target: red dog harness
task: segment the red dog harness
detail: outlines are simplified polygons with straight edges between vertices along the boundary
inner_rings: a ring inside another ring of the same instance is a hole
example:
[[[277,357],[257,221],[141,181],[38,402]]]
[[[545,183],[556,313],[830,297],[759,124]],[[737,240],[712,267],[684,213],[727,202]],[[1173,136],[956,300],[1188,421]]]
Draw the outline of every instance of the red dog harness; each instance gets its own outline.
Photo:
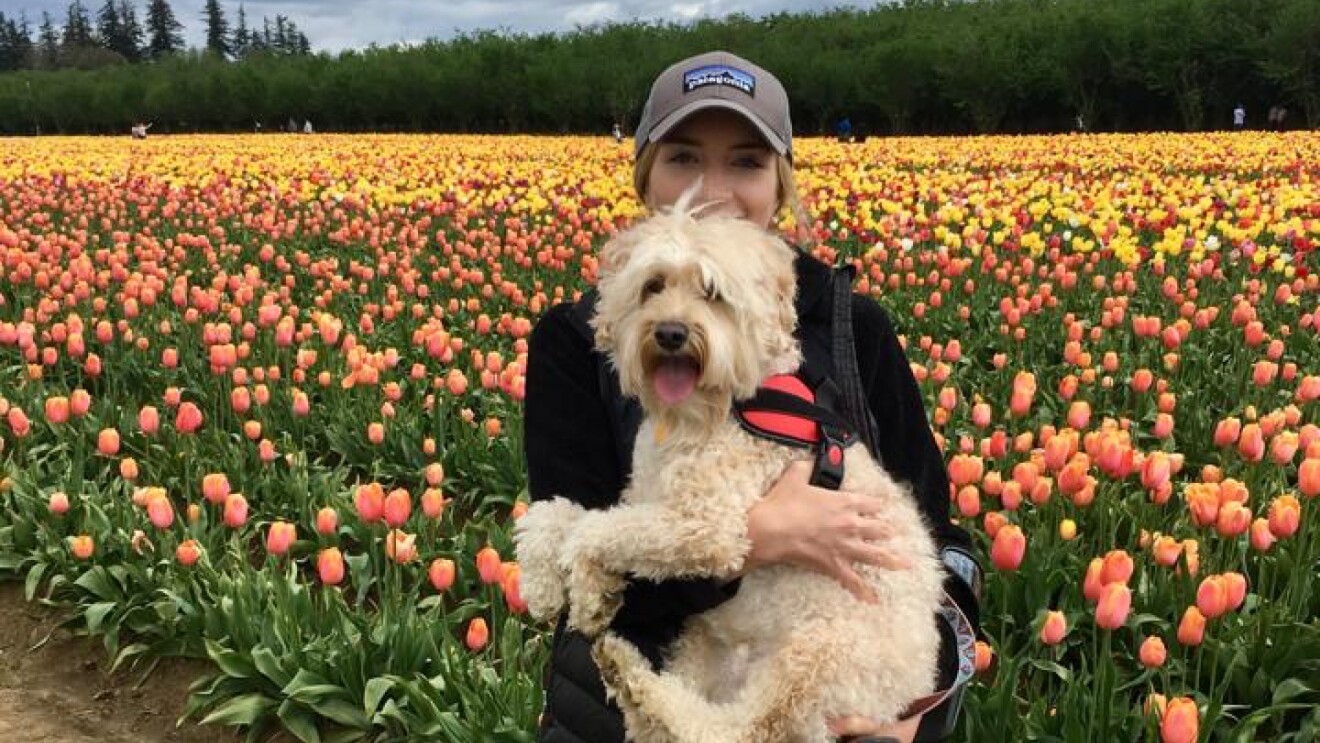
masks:
[[[754,435],[770,439],[789,446],[814,450],[815,460],[811,481],[812,485],[837,490],[841,486],[844,473],[843,461],[844,450],[858,440],[858,432],[833,408],[840,392],[828,378],[820,377],[812,385],[804,378],[805,372],[777,375],[765,379],[752,398],[734,404],[734,414],[745,430]]]

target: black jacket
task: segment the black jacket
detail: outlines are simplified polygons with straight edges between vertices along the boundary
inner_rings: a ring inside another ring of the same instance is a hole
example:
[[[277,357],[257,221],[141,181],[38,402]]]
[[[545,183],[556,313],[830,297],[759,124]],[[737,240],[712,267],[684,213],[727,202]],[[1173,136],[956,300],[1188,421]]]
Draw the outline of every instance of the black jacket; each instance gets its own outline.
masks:
[[[594,348],[583,307],[565,303],[551,308],[538,322],[530,338],[525,403],[525,440],[530,494],[534,501],[561,495],[588,508],[605,508],[617,503],[630,471],[630,453],[641,411],[634,400],[602,400],[601,358]],[[970,552],[969,535],[949,521],[949,487],[943,459],[930,430],[919,390],[887,314],[875,301],[853,294],[853,323],[858,367],[871,411],[878,425],[880,460],[893,477],[910,483],[939,547],[956,546]],[[586,638],[565,628],[562,620],[555,632],[551,662],[546,681],[546,712],[540,738],[543,743],[613,743],[625,740],[621,716],[614,704],[606,704],[604,690]],[[676,636],[686,618],[718,605],[736,592],[737,582],[723,586],[711,579],[658,583],[633,581],[612,627],[659,665],[662,650]],[[809,362],[831,373],[831,268],[801,252],[795,266],[798,278],[798,337]],[[975,626],[978,619],[976,600],[965,584],[951,577],[945,587]],[[942,675],[951,679],[955,661],[950,647],[942,651]],[[621,447],[614,430],[624,420]]]

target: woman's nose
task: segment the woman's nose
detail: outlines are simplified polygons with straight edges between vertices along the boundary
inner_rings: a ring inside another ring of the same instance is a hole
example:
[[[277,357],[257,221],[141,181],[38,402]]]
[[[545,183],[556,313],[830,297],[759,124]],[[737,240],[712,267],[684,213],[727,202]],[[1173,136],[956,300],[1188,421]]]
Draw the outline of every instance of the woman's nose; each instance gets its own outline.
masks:
[[[708,215],[715,214],[726,215],[736,210],[733,200],[733,195],[729,179],[720,166],[715,166],[706,169],[703,174],[701,194],[701,201],[711,205],[704,213]]]

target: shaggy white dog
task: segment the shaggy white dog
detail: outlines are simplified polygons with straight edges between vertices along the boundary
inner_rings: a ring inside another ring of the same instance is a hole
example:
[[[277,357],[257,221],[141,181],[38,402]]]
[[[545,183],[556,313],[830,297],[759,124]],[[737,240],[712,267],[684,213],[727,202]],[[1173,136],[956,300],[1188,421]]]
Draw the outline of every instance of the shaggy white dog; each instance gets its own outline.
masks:
[[[562,498],[534,503],[516,527],[523,595],[535,616],[553,618],[567,603],[569,625],[597,639],[593,653],[608,688],[623,710],[630,739],[643,742],[718,743],[830,740],[827,718],[860,714],[882,722],[894,721],[909,703],[934,689],[939,638],[936,622],[943,576],[934,543],[910,493],[891,479],[860,445],[846,450],[843,489],[882,498],[893,535],[885,545],[911,561],[911,570],[858,567],[880,601],[877,606],[861,602],[831,578],[791,565],[765,566],[745,574],[734,599],[688,621],[661,674],[627,641],[604,631],[618,606],[628,575],[652,579],[737,576],[748,553],[747,513],[792,462],[810,453],[751,435],[731,415],[732,402],[751,397],[762,379],[797,370],[802,359],[795,331],[793,251],[782,240],[742,220],[716,217],[696,220],[683,204],[649,219],[615,237],[602,251],[595,341],[616,366],[624,393],[639,398],[646,414],[637,438],[631,482],[613,509],[587,511]]]

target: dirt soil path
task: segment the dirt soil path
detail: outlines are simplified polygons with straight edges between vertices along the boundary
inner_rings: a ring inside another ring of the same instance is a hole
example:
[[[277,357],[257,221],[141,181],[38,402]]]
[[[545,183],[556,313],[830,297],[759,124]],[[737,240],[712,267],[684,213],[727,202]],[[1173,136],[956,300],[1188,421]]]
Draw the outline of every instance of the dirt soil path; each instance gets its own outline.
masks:
[[[108,673],[109,659],[100,639],[75,636],[67,630],[57,630],[41,648],[30,650],[58,625],[59,615],[46,607],[25,601],[20,584],[0,582],[0,743],[234,743],[239,739],[226,729],[190,724],[176,730],[175,722],[182,712],[190,682],[209,671],[205,662],[173,659],[163,661],[143,680],[144,667],[131,672]]]

